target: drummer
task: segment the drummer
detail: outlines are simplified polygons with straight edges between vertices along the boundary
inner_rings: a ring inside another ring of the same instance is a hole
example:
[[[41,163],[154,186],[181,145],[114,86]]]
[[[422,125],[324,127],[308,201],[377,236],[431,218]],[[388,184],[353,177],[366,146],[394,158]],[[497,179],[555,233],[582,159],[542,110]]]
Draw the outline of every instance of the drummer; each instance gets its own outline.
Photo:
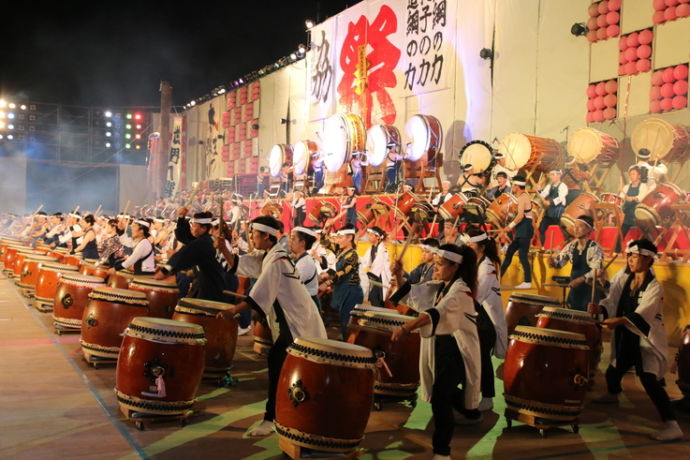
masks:
[[[461,192],[475,196],[479,196],[479,190],[484,184],[484,176],[480,173],[475,173],[473,165],[469,164],[463,166],[463,174],[459,178],[456,185],[459,187]]]
[[[364,294],[364,298],[368,300],[368,304],[379,307],[384,307],[384,300],[387,296],[392,276],[390,267],[389,256],[385,243],[386,232],[377,225],[367,229],[368,240],[371,244],[361,261],[361,268],[366,272],[366,278],[362,279],[362,289]]]
[[[385,192],[390,193],[395,193],[398,187],[398,182],[400,174],[400,168],[402,163],[403,157],[398,151],[397,145],[391,145],[386,157],[386,183]],[[408,144],[408,148],[411,148],[410,144]]]
[[[489,188],[486,192],[486,198],[490,201],[494,201],[496,198],[505,193],[510,193],[511,189],[507,173],[503,171],[499,171],[495,176],[496,186]]]
[[[655,440],[665,441],[680,439],[683,435],[667,393],[664,388],[664,377],[667,366],[668,346],[666,333],[663,321],[663,285],[655,278],[652,267],[658,248],[648,239],[632,240],[626,249],[627,259],[627,267],[621,270],[612,280],[608,296],[597,305],[591,304],[589,311],[604,315],[603,325],[615,331],[611,344],[611,363],[606,371],[607,393],[593,400],[598,403],[618,403],[618,396],[622,391],[621,380],[630,368],[634,367],[642,385],[659,413],[664,424],[664,428],[650,435]]]
[[[323,169],[324,167],[323,160],[319,152],[312,157],[312,161],[311,165],[313,170],[313,183],[314,185],[311,194],[315,196],[324,185],[324,173]]]
[[[566,160],[563,181],[568,188],[568,193],[566,199],[566,205],[570,204],[573,201],[581,194],[583,185],[589,182],[591,176],[589,168],[586,164],[577,163],[575,157],[571,156]]]
[[[355,152],[350,162],[350,166],[351,170],[353,184],[358,192],[362,193],[363,170],[362,169],[363,166],[367,166],[367,163],[362,161],[361,152]]]
[[[506,166],[506,159],[503,153],[497,152],[493,155],[496,162],[491,171],[491,179],[489,185],[492,188],[497,186],[498,182],[497,177],[499,173],[505,173],[508,180],[507,181],[508,186],[510,186],[510,180],[519,172],[516,170],[512,170]]]
[[[451,186],[451,182],[447,180],[443,180],[441,183],[441,192],[436,194],[431,203],[433,206],[435,212],[438,212],[439,208],[446,200],[450,199],[454,195],[450,191]]]
[[[601,270],[603,259],[603,251],[601,245],[588,237],[594,229],[593,219],[589,216],[585,215],[577,218],[573,229],[573,238],[559,254],[549,259],[550,265],[556,268],[561,268],[569,262],[572,264],[569,286],[570,290],[567,301],[571,309],[582,311],[587,311],[587,306],[592,300],[592,289],[591,284],[594,280],[598,270]],[[596,303],[602,294],[602,290],[595,290]]]
[[[96,221],[93,215],[89,214],[82,220],[83,234],[80,240],[80,244],[72,251],[76,253],[81,253],[84,259],[99,259],[98,249],[94,227]]]
[[[294,190],[291,203],[292,223],[293,227],[298,227],[303,225],[306,218],[306,202],[304,194],[301,190]]]
[[[352,225],[355,229],[357,226],[357,210],[356,212],[357,194],[355,186],[348,186],[347,189],[347,195],[344,203],[341,208],[345,213],[345,225]]]
[[[455,424],[453,408],[463,415],[462,423],[478,423],[481,419],[481,414],[477,409],[479,402],[481,362],[479,340],[476,323],[477,316],[473,298],[477,277],[476,255],[470,247],[447,244],[440,247],[434,257],[436,278],[442,281],[436,289],[413,289],[410,295],[411,304],[421,312],[420,316],[394,331],[391,338],[394,342],[418,328],[423,338],[420,353],[420,394],[423,400],[431,403],[435,427],[432,439],[434,459],[450,459],[450,446]],[[464,389],[457,388],[461,383]]]
[[[274,340],[267,357],[269,382],[268,395],[263,422],[248,435],[253,436],[265,436],[273,432],[273,421],[275,417],[276,390],[283,363],[287,355],[287,349],[296,337],[309,337],[326,338],[326,331],[320,316],[286,251],[278,245],[279,226],[277,220],[269,216],[263,216],[253,219],[251,225],[251,239],[254,247],[258,252],[237,257],[230,252],[224,244],[220,246],[221,250],[232,268],[238,275],[256,279],[246,299],[233,307],[218,314],[220,318],[231,320],[238,314],[250,308],[266,318]]]
[[[635,166],[640,167],[642,182],[647,184],[650,190],[653,190],[666,175],[668,173],[668,169],[666,165],[662,164],[660,160],[656,160],[653,165],[649,163],[651,156],[651,152],[645,148],[641,148],[637,154],[638,161]]]
[[[296,226],[291,232],[289,242],[289,249],[293,256],[293,261],[298,272],[300,279],[305,286],[315,304],[320,312],[321,308],[320,299],[317,297],[319,284],[317,263],[309,253],[317,239],[317,233],[312,229],[300,226]]]
[[[628,170],[628,175],[630,182],[623,187],[619,195],[624,200],[623,207],[624,218],[621,230],[621,234],[624,239],[629,230],[636,225],[635,220],[635,210],[640,202],[644,199],[651,190],[647,183],[642,182],[643,171],[641,167],[637,165],[633,165]]]
[[[549,173],[549,178],[550,182],[540,193],[544,203],[544,213],[539,227],[541,244],[544,245],[547,228],[552,225],[560,226],[560,219],[565,207],[568,191],[568,187],[561,181],[562,177],[562,170],[558,169],[552,169]]]
[[[139,219],[135,219],[131,227],[132,231],[132,236],[135,243],[135,247],[130,256],[120,263],[116,263],[114,267],[109,270],[110,275],[115,274],[116,270],[129,269],[133,269],[135,275],[153,274],[155,271],[155,258],[153,245],[149,239],[150,235],[149,230],[151,226],[151,222],[146,219],[143,218]]]
[[[517,214],[515,218],[510,222],[505,230],[514,231],[513,238],[506,251],[505,257],[501,267],[501,277],[503,276],[511,264],[515,252],[518,251],[519,258],[524,272],[524,282],[514,287],[513,289],[531,289],[531,269],[528,255],[532,237],[534,232],[532,205],[529,195],[525,190],[526,184],[526,180],[524,176],[514,176],[512,183],[512,190],[518,201]]]
[[[404,273],[402,263],[400,260],[395,261],[392,268],[392,273],[395,278],[398,288],[394,294],[390,297],[390,301],[396,306],[402,298],[409,294],[412,285],[421,283],[425,283],[433,279],[434,269],[434,259],[435,251],[439,246],[439,242],[433,238],[428,238],[423,240],[419,246],[422,251],[422,262],[409,273],[409,275]]]

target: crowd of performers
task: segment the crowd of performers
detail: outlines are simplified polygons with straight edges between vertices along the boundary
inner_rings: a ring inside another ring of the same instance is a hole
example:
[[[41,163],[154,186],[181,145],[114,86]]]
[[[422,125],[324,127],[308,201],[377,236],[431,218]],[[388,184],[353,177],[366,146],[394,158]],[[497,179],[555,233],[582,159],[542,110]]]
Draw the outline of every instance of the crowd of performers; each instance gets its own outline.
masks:
[[[176,209],[176,219],[133,217],[124,214],[110,217],[75,212],[21,216],[4,215],[0,221],[0,233],[41,241],[55,247],[62,247],[111,267],[111,273],[124,268],[160,279],[175,275],[182,296],[229,302],[235,307],[218,315],[228,319],[238,318],[241,335],[250,330],[252,310],[267,323],[274,342],[268,354],[268,398],[263,422],[249,434],[260,437],[272,433],[275,413],[275,390],[287,348],[296,337],[326,337],[326,312],[335,312],[342,339],[347,339],[347,326],[352,308],[362,303],[380,307],[408,306],[415,319],[393,333],[392,341],[418,328],[423,338],[420,356],[421,398],[431,403],[434,420],[433,449],[437,458],[448,458],[455,424],[480,423],[483,412],[493,407],[495,373],[501,378],[501,367],[494,370],[491,358],[504,359],[508,341],[500,281],[517,251],[525,273],[525,282],[516,288],[531,287],[528,253],[534,230],[534,213],[523,176],[499,170],[483,193],[494,198],[509,190],[518,198],[518,215],[502,231],[512,236],[502,261],[498,243],[478,223],[462,223],[445,220],[440,237],[415,240],[421,249],[422,262],[408,273],[386,250],[386,231],[374,225],[366,230],[369,247],[363,257],[358,256],[356,214],[353,220],[355,188],[350,188],[343,200],[343,224],[325,221],[324,228],[304,225],[303,213],[293,213],[294,227],[287,231],[281,222],[269,214],[245,221],[239,201],[234,202],[227,222],[213,215],[214,201],[196,201],[197,213],[182,205]],[[621,391],[621,377],[633,367],[665,426],[651,436],[658,440],[678,439],[682,434],[664,386],[668,348],[663,322],[663,290],[652,267],[658,249],[647,239],[634,240],[626,247],[627,266],[609,281],[601,279],[603,256],[601,247],[589,238],[595,224],[588,215],[577,219],[570,242],[549,260],[557,268],[571,261],[569,307],[596,314],[604,327],[615,330],[611,344],[611,361],[605,373],[607,392],[594,402],[615,404]],[[561,171],[553,170],[548,185],[540,193],[545,203],[545,219],[557,219],[571,192],[563,183]],[[641,181],[641,166],[629,169],[630,182],[621,192],[626,200],[626,215],[650,187]],[[447,181],[432,202],[438,207],[454,193]],[[235,297],[241,278],[251,280],[243,298]],[[470,176],[459,188],[476,190],[480,181]],[[605,282],[593,303],[591,283]],[[305,198],[295,193],[293,210]]]

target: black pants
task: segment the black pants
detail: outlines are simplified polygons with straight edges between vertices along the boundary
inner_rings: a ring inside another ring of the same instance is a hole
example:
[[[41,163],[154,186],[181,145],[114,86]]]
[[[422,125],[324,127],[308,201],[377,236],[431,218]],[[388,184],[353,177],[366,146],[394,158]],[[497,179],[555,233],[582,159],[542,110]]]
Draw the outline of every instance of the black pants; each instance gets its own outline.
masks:
[[[494,372],[491,358],[493,349],[496,342],[496,333],[495,328],[490,318],[482,308],[477,323],[478,333],[480,345],[481,363],[481,392],[483,397],[492,399],[495,395],[494,378]]]
[[[668,395],[663,386],[663,380],[657,380],[655,374],[644,372],[641,363],[635,366],[637,375],[651,401],[655,406],[661,417],[662,421],[677,420],[670,402]],[[608,392],[612,394],[618,394],[622,392],[621,381],[624,375],[631,366],[626,366],[626,369],[614,367],[610,364],[605,373]]]
[[[518,251],[519,258],[524,272],[524,282],[531,283],[531,269],[528,256],[531,240],[531,238],[527,238],[515,237],[507,248],[504,260],[501,267],[501,277],[506,272],[512,261],[513,256],[516,251]]]
[[[276,397],[277,387],[281,369],[287,355],[287,348],[289,345],[289,341],[278,339],[273,345],[269,351],[267,358],[269,386],[268,393],[268,397],[265,408],[264,420],[269,421],[273,421],[275,417]]]
[[[549,226],[553,225],[560,226],[560,218],[551,217],[544,215],[540,224],[539,228],[540,236],[540,240],[543,246],[545,242],[546,235],[546,231]]]

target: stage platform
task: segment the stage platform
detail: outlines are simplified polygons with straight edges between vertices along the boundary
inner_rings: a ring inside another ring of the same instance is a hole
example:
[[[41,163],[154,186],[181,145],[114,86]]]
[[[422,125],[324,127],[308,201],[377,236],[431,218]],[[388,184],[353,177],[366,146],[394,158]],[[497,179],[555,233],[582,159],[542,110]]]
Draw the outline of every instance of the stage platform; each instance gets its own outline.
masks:
[[[151,426],[140,432],[120,414],[113,392],[115,377],[114,367],[91,368],[82,360],[77,335],[54,336],[50,316],[31,309],[9,281],[1,280],[0,285],[0,403],[0,459],[126,459],[145,458],[168,459],[279,459],[283,457],[275,434],[263,439],[251,439],[246,436],[247,430],[259,423],[263,410],[267,380],[265,359],[252,353],[250,336],[241,337],[235,358],[234,376],[239,378],[239,385],[223,389],[203,382],[200,388],[195,413],[185,427],[170,423]],[[573,434],[569,429],[554,429],[541,439],[535,429],[517,423],[508,431],[503,415],[504,404],[501,397],[496,397],[494,410],[485,414],[481,424],[471,427],[457,426],[452,446],[454,457],[510,459],[523,458],[653,458],[686,458],[690,456],[689,440],[662,444],[650,441],[646,435],[659,425],[655,410],[632,374],[624,378],[625,391],[619,407],[587,405],[581,417],[579,434]],[[372,412],[362,444],[362,459],[430,459],[432,428],[430,405],[420,402],[414,409],[402,404],[386,404],[380,412]],[[690,415],[680,414],[680,423],[690,440]],[[681,396],[670,373],[667,380],[672,399]],[[604,390],[601,374],[596,379],[594,396]],[[503,384],[497,379],[496,390],[501,393]],[[329,334],[336,335],[337,329],[329,327]]]

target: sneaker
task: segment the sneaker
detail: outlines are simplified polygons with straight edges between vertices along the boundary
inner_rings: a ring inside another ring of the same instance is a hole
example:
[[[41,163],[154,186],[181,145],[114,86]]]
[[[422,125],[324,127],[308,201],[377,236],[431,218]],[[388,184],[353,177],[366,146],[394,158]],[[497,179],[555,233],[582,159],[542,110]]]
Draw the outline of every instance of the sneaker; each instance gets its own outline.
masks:
[[[673,440],[682,439],[683,433],[676,420],[671,421],[667,421],[664,428],[650,435],[652,439],[660,441],[669,441]]]
[[[532,287],[531,283],[525,282],[513,287],[513,289],[531,289]]]
[[[241,336],[248,334],[249,331],[251,331],[251,325],[246,328],[238,328],[238,335]]]
[[[484,411],[488,411],[493,409],[493,399],[491,398],[483,398],[480,403],[478,407],[478,410],[484,412]]]
[[[592,402],[599,404],[614,404],[618,402],[618,395],[616,394],[606,393],[598,397],[592,399]]]
[[[266,436],[274,432],[274,425],[272,421],[263,420],[260,425],[247,434],[251,437],[261,437]]]

